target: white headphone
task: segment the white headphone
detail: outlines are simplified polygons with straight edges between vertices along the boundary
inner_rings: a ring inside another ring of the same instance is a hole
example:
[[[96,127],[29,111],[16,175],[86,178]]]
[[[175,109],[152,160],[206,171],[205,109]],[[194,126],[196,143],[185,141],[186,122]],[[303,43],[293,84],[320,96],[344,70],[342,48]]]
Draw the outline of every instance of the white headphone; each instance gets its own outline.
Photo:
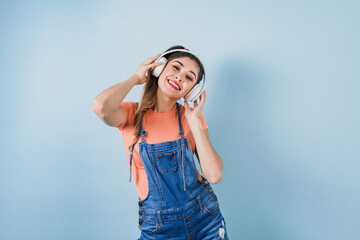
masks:
[[[167,58],[163,57],[173,52],[185,52],[190,53],[190,54],[195,56],[196,57],[194,54],[189,51],[185,49],[174,49],[164,53],[158,58],[156,59],[154,63],[161,62],[162,62],[162,64],[155,67],[151,72],[152,75],[156,77],[159,77],[165,66],[167,62]],[[205,73],[204,71],[203,78],[203,86],[201,87],[198,83],[194,85],[194,86],[189,92],[189,93],[184,96],[184,99],[189,102],[193,102],[194,101],[200,96],[203,91],[203,90],[205,87]]]

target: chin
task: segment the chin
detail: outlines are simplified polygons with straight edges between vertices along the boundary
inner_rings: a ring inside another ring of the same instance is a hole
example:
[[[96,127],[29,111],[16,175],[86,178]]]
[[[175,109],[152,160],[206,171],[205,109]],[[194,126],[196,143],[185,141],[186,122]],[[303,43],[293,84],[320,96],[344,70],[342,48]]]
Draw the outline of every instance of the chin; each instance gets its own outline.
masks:
[[[177,99],[178,99],[182,98],[183,97],[178,95],[180,94],[176,94],[170,89],[165,88],[165,92],[164,89],[160,88],[159,90],[160,90],[162,94],[170,98]]]

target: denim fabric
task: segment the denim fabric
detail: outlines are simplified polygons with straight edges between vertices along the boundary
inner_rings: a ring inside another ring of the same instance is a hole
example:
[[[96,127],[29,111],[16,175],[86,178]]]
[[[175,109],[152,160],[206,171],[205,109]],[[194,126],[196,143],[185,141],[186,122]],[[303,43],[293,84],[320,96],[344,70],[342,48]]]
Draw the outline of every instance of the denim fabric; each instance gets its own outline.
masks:
[[[150,144],[146,143],[145,139],[147,132],[143,130],[142,121],[141,124],[141,141],[139,144],[139,154],[145,170],[148,180],[149,191],[146,198],[138,201],[139,209],[139,223],[138,228],[142,231],[139,240],[152,239],[179,239],[195,240],[200,239],[204,240],[211,239],[228,239],[225,220],[221,213],[217,197],[211,186],[204,176],[200,182],[197,176],[197,172],[192,152],[189,146],[188,140],[184,138],[182,130],[179,105],[176,103],[179,125],[179,132],[180,138],[174,141],[170,141],[154,144]],[[130,169],[131,167],[132,153],[130,156]]]

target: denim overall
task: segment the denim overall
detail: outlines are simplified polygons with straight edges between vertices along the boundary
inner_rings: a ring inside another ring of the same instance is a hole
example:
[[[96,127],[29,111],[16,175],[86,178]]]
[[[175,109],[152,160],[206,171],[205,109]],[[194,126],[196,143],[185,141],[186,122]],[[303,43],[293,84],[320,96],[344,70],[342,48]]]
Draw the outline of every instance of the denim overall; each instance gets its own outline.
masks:
[[[139,143],[139,155],[144,167],[148,180],[148,185],[149,191],[146,198],[138,201],[139,209],[139,223],[138,227],[141,231],[141,237],[137,240],[148,239],[182,239],[187,240],[228,239],[226,228],[226,223],[221,213],[217,197],[206,178],[202,177],[201,182],[197,176],[197,172],[192,151],[189,145],[188,139],[184,138],[182,130],[179,105],[176,103],[179,126],[179,131],[180,139],[154,144],[150,144],[146,143],[145,138],[147,132],[143,130],[142,121],[141,122],[141,143]],[[129,183],[131,180],[131,169],[133,146],[131,150],[130,159],[130,176]]]

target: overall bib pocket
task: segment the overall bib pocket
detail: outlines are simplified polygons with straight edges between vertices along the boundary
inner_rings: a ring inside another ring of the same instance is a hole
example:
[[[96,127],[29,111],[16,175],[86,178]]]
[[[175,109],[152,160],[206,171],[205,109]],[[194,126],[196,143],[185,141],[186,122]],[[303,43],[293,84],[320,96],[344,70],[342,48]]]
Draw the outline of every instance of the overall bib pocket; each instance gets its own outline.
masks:
[[[172,172],[177,171],[177,153],[173,151],[173,152],[158,154],[155,155],[157,166],[160,172],[163,174],[171,173]]]
[[[219,208],[219,203],[217,199],[217,196],[214,194],[206,200],[204,204],[204,210],[208,213],[212,213],[216,212]]]
[[[156,220],[139,219],[139,223],[138,228],[142,231],[152,233],[156,233],[159,229],[160,226],[159,225]]]

